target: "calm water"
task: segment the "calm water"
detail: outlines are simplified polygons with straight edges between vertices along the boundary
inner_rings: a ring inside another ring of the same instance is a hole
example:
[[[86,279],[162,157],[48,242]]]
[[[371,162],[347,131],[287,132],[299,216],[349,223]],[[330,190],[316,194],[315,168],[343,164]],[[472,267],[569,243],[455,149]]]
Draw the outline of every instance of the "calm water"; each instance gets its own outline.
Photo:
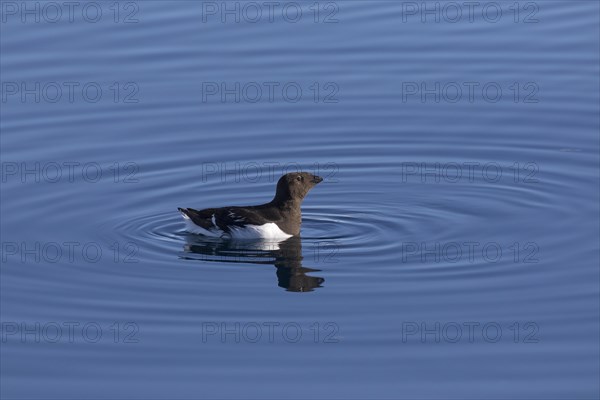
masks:
[[[1,270],[1,398],[346,398],[588,398],[599,397],[599,4],[594,1],[481,2],[471,11],[461,3],[407,3],[387,1],[284,2],[273,6],[243,2],[150,1],[77,3],[72,10],[60,3],[1,1],[1,60],[2,261]],[[304,202],[302,238],[281,243],[222,242],[186,234],[176,208],[255,204],[270,200],[280,174],[302,169],[325,177]]]

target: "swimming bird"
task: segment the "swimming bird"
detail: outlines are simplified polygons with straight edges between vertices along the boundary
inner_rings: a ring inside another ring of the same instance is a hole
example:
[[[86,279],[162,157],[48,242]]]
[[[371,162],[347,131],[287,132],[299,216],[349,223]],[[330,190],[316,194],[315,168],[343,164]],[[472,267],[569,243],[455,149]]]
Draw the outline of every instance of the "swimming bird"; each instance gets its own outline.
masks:
[[[278,181],[274,198],[268,203],[255,206],[236,206],[198,210],[190,208],[177,208],[183,216],[187,232],[213,237],[220,237],[238,239],[254,239],[283,240],[300,234],[301,220],[301,203],[310,190],[324,179],[320,177],[306,172],[284,174]]]

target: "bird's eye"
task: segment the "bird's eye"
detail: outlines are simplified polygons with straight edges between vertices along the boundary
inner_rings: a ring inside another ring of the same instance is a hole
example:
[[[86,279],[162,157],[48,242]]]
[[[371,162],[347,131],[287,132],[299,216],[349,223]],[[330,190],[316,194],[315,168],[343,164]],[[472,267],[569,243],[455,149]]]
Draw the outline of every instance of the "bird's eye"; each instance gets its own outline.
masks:
[[[302,176],[297,176],[297,180],[300,181],[302,180]]]

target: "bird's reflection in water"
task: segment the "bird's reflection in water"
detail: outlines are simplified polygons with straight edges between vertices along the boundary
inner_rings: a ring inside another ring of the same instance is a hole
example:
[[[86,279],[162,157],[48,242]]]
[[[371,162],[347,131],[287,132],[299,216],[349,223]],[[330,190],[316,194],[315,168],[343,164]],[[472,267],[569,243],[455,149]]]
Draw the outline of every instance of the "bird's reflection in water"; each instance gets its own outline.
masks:
[[[182,258],[210,261],[215,262],[265,264],[275,265],[279,286],[293,292],[308,292],[320,287],[325,279],[318,277],[310,276],[306,273],[321,271],[302,266],[302,245],[300,237],[293,237],[281,242],[247,241],[236,241],[215,239],[188,235],[186,237],[187,243],[184,247],[185,254]]]

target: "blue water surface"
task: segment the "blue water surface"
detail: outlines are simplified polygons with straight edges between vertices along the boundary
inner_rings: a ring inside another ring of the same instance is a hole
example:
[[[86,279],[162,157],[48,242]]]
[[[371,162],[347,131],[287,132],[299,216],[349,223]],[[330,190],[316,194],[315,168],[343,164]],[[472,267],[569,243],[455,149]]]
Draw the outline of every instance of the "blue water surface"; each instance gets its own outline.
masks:
[[[3,0],[0,4],[1,155],[1,298],[0,397],[30,399],[168,399],[418,399],[596,399],[600,396],[599,155],[599,2],[590,1],[477,2],[325,1],[293,2],[105,1],[65,3]],[[282,243],[229,242],[187,234],[176,208],[257,204],[271,200],[278,176],[301,169],[325,178],[304,200],[302,236]]]

